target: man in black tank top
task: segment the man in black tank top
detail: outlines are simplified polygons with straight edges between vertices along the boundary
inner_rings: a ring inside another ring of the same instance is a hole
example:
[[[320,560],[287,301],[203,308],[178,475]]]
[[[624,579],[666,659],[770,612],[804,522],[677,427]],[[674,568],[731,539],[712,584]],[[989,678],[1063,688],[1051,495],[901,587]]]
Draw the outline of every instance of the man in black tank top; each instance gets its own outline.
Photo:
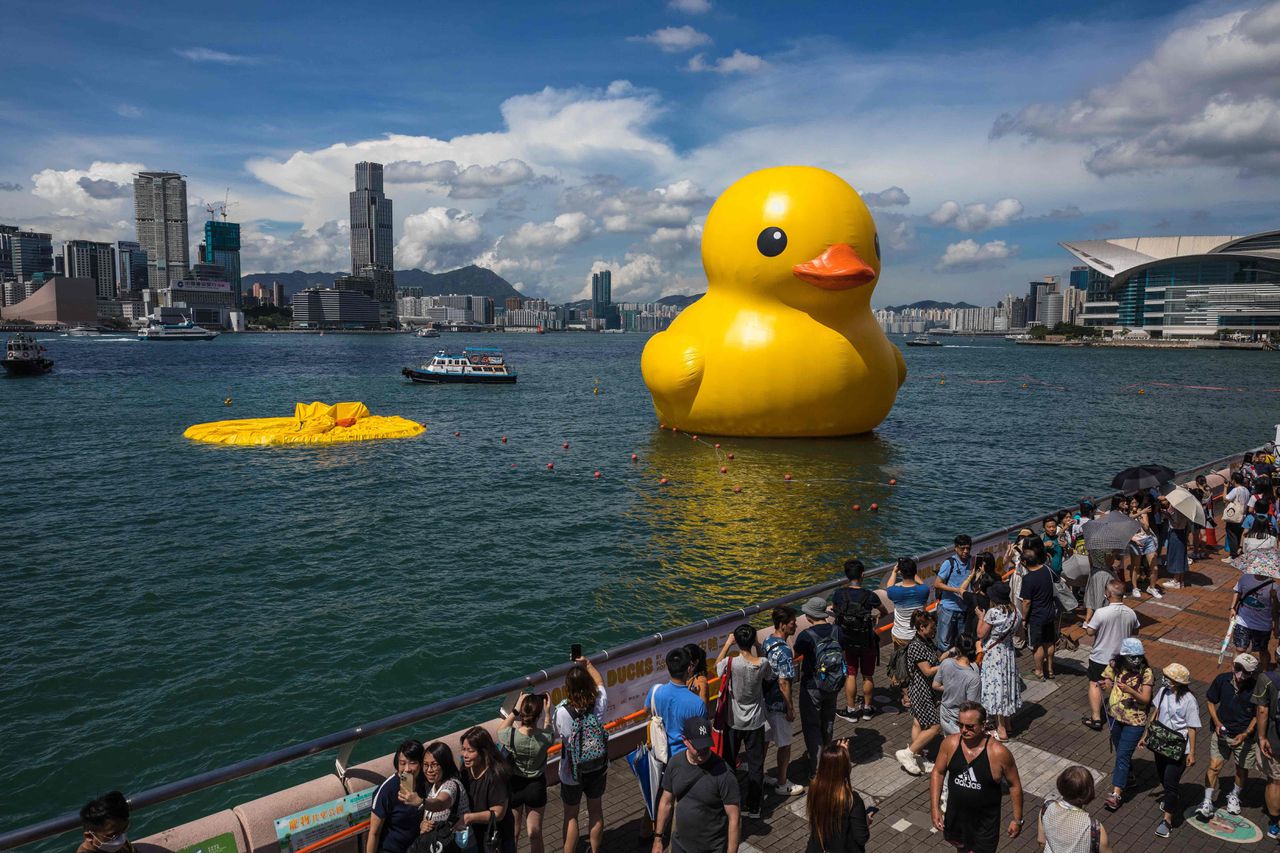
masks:
[[[1017,838],[1023,826],[1023,800],[1021,782],[1013,756],[1008,749],[985,733],[986,711],[978,702],[967,701],[958,706],[959,733],[945,738],[940,748],[931,778],[932,821],[943,837],[961,853],[995,853],[1000,835],[1003,780],[1008,781],[1013,808],[1013,817],[1007,828],[1008,838]],[[948,793],[948,801],[944,820],[941,796],[944,784]]]

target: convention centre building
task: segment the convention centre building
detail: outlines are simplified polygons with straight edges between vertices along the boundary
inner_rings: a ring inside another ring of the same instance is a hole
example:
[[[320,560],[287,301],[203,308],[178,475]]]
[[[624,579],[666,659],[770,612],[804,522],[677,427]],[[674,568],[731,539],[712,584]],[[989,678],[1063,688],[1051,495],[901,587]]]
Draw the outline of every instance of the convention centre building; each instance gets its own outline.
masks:
[[[1280,332],[1280,230],[1240,237],[1224,236],[1139,237],[1067,242],[1059,244],[1088,267],[1087,295],[1081,322],[1087,326],[1100,326],[1116,332],[1141,330],[1154,337],[1208,337],[1227,330],[1249,334]]]

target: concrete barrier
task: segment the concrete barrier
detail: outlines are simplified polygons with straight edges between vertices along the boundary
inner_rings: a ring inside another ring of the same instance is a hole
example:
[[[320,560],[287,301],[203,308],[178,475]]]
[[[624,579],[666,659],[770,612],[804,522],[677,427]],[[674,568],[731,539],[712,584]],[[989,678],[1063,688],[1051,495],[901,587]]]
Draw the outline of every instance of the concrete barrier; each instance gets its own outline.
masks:
[[[336,774],[331,774],[235,807],[233,811],[243,828],[247,842],[246,853],[280,853],[274,820],[344,796],[347,792]],[[357,841],[353,838],[348,838],[327,849],[331,853],[357,853]]]
[[[134,847],[137,853],[169,853],[196,845],[226,833],[231,833],[235,840],[237,853],[248,853],[249,848],[248,838],[239,819],[232,810],[227,809],[169,829],[134,842]]]

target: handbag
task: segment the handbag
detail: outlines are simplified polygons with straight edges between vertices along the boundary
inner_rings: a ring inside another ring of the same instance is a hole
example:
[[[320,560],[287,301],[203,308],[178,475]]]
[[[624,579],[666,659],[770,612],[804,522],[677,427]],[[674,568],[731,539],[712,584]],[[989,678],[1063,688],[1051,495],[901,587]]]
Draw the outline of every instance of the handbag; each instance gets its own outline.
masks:
[[[1243,522],[1244,510],[1244,503],[1237,501],[1229,501],[1225,508],[1222,516],[1224,523],[1230,523],[1237,524]]]
[[[1186,753],[1187,740],[1182,734],[1170,728],[1159,721],[1159,714],[1160,702],[1167,694],[1167,690],[1163,688],[1156,701],[1156,718],[1151,721],[1146,732],[1146,745],[1155,755],[1165,758],[1170,761],[1180,761]]]
[[[1061,609],[1063,613],[1073,613],[1078,606],[1078,602],[1074,593],[1063,580],[1059,579],[1054,582],[1053,587],[1053,591],[1058,605]]]
[[[721,680],[720,688],[712,721],[712,750],[719,756],[730,764],[731,768],[736,767],[736,762],[729,761],[729,747],[731,723],[731,714],[729,705],[731,693],[731,677],[733,657],[728,657],[725,672]]]
[[[647,704],[650,716],[647,726],[647,734],[650,749],[654,759],[664,766],[668,763],[670,757],[669,750],[670,746],[664,720],[656,713],[656,693],[664,685],[657,685],[651,690]]]

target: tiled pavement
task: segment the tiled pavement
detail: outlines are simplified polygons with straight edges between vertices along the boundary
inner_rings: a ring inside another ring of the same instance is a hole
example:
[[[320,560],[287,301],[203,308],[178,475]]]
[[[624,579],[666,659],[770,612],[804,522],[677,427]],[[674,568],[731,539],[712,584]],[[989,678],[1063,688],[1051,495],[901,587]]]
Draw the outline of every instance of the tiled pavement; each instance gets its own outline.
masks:
[[[1102,806],[1113,764],[1105,730],[1096,734],[1078,722],[1087,709],[1085,670],[1089,642],[1077,624],[1066,632],[1081,639],[1079,650],[1059,654],[1056,680],[1046,683],[1030,677],[1031,655],[1025,652],[1019,659],[1027,680],[1023,711],[1016,717],[1011,745],[1024,783],[1027,824],[1021,838],[1001,841],[1001,851],[1041,851],[1036,839],[1036,819],[1043,796],[1053,792],[1056,774],[1068,764],[1081,764],[1093,770],[1099,794],[1090,809],[1106,828],[1115,850],[1230,851],[1240,846],[1212,838],[1184,822],[1167,841],[1154,837],[1160,788],[1148,750],[1135,754],[1136,785],[1119,811],[1109,814]],[[908,742],[911,716],[889,705],[871,722],[852,724],[837,719],[836,737],[851,737],[856,760],[853,781],[866,800],[879,806],[869,849],[879,851],[952,850],[931,827],[927,776],[913,778],[901,771],[891,754]],[[1202,720],[1209,721],[1203,698],[1212,677],[1230,667],[1230,657],[1220,666],[1217,659],[1233,585],[1239,573],[1213,559],[1193,564],[1188,590],[1167,594],[1163,601],[1126,599],[1139,612],[1148,659],[1156,670],[1175,660],[1190,668],[1194,692],[1200,699]],[[636,783],[624,760],[614,761],[605,798],[606,851],[650,851],[652,841]],[[787,799],[768,795],[762,820],[744,820],[743,853],[804,850],[807,839],[803,797]],[[1199,739],[1196,764],[1184,774],[1181,791],[1186,810],[1195,807],[1203,793],[1203,772],[1208,763],[1208,740]],[[1264,829],[1263,786],[1255,769],[1244,793],[1244,817]],[[552,790],[545,820],[548,850],[560,850],[561,814],[557,790]],[[792,778],[804,772],[803,746],[797,731]],[[1277,845],[1265,839],[1256,843],[1268,851]],[[771,749],[765,766],[772,772],[774,755]],[[889,698],[878,689],[877,703]],[[1011,814],[1006,797],[1005,819]],[[578,850],[589,850],[584,839]],[[529,848],[522,837],[520,850]]]

